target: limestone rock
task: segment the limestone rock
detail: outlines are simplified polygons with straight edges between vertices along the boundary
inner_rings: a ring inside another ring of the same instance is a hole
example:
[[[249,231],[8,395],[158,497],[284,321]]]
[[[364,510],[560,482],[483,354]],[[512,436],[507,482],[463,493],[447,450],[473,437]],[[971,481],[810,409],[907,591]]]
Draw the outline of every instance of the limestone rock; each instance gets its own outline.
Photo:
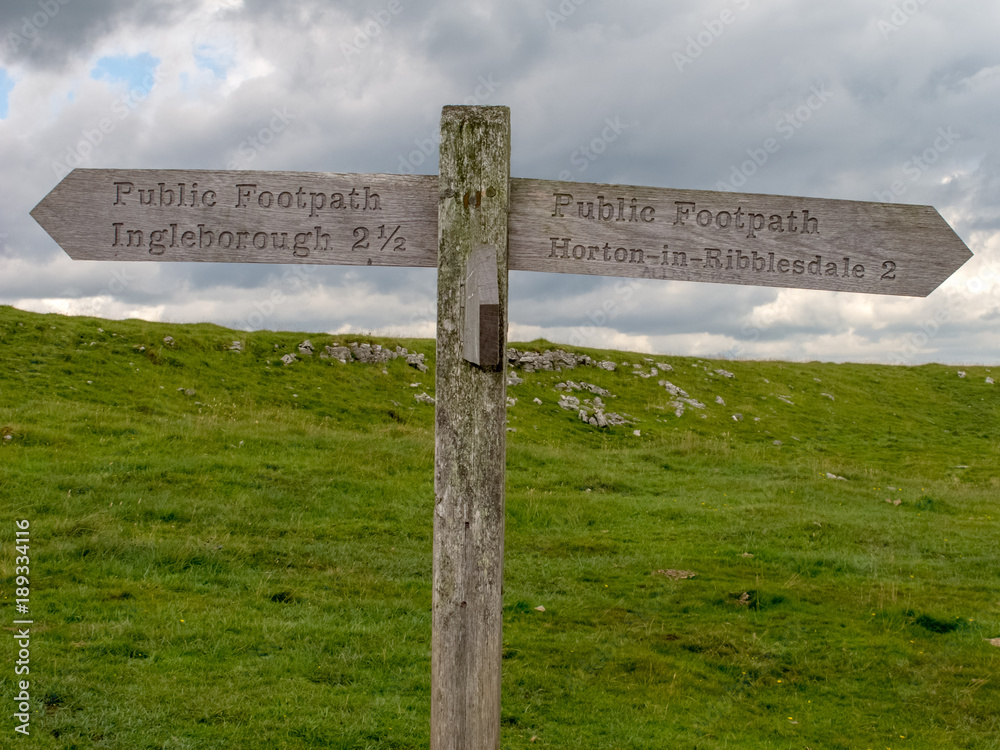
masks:
[[[425,391],[419,394],[415,394],[416,401],[420,403],[435,404],[435,399],[427,394]]]
[[[175,342],[173,338],[174,337],[167,335],[169,336],[164,337],[163,342],[165,344],[168,346],[173,346]]]
[[[564,395],[560,397],[559,406],[564,409],[572,411],[577,411],[580,407],[580,399],[573,396]]]
[[[407,364],[422,372],[426,372],[429,370],[428,366],[424,364],[425,356],[424,354],[413,353],[408,355],[406,359]]]
[[[243,346],[242,342],[238,341],[233,341],[229,347],[229,351],[242,352],[243,350]]]
[[[310,356],[314,353],[314,348],[312,344],[309,340],[305,340],[298,346],[298,350],[302,355],[306,356]]]
[[[336,346],[325,346],[325,352],[329,357],[340,360],[343,364],[353,359],[350,349],[347,347],[334,345]]]
[[[730,379],[735,378],[734,374],[723,369],[718,369],[714,371],[718,374],[722,376]]]
[[[297,355],[290,353],[281,357],[281,361],[286,365],[290,365],[296,361],[297,361]]]

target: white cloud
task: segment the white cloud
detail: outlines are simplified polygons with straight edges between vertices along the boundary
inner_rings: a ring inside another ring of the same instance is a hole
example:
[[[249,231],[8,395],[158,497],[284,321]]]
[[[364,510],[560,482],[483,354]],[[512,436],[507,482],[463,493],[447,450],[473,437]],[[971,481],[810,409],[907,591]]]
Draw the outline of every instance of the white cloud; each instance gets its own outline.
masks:
[[[85,166],[224,168],[238,159],[240,168],[362,172],[436,171],[434,140],[441,106],[475,96],[483,78],[497,83],[482,103],[512,106],[514,175],[555,179],[566,170],[577,180],[712,189],[819,86],[832,94],[746,184],[749,192],[870,200],[897,180],[908,160],[925,150],[939,128],[951,127],[962,136],[898,200],[937,206],[978,254],[951,282],[925,300],[681,283],[640,282],[626,296],[615,280],[515,273],[511,282],[511,336],[676,353],[832,359],[887,359],[926,337],[927,322],[946,314],[948,320],[906,360],[1000,360],[1000,309],[997,280],[984,274],[1000,257],[1000,102],[994,38],[1000,7],[984,1],[921,8],[885,38],[878,25],[894,11],[857,0],[828,5],[791,0],[767,4],[730,0],[680,8],[652,2],[581,5],[553,28],[542,5],[526,1],[404,3],[375,31],[371,23],[388,4],[208,0],[125,4],[96,0],[65,5],[28,44],[0,48],[2,65],[16,82],[0,132],[0,300],[38,309],[99,310],[110,316],[141,314],[166,320],[246,321],[283,281],[284,267],[70,263],[27,215],[55,182],[51,163],[67,158],[105,118],[116,126],[85,157]],[[433,333],[434,274],[326,268],[284,295],[288,301],[266,317],[268,327],[339,330],[349,326],[423,336]],[[162,79],[119,118],[122,92],[89,76],[100,57],[143,54],[158,58]],[[728,8],[736,15],[682,71],[673,58]],[[580,171],[580,147],[592,143],[610,117],[628,126]],[[248,144],[273,119],[275,109],[293,114],[289,124],[260,148]],[[0,28],[17,27],[20,16],[9,3],[0,9]],[[121,270],[135,277],[126,288],[102,293]],[[369,36],[356,56],[342,51],[360,32]]]

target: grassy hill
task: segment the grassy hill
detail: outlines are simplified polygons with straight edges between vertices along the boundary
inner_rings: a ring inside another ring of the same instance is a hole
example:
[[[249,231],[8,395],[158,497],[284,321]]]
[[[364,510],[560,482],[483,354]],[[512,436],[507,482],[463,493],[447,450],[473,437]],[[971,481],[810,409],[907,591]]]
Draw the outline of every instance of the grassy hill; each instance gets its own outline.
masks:
[[[903,367],[707,360],[573,349],[618,367],[515,373],[524,383],[510,386],[502,719],[504,748],[1000,748],[1000,607],[1000,390],[1000,368]],[[0,684],[7,704],[0,748],[420,748],[428,745],[434,406],[414,397],[433,393],[434,341],[228,330],[218,327],[36,315],[0,306],[0,570],[2,626],[15,630],[15,522],[30,521],[31,740],[13,733],[16,641],[5,639]],[[358,342],[423,353],[431,370],[421,373],[401,357],[380,365],[320,358],[325,346]],[[602,429],[583,422],[559,398],[594,399],[583,383],[605,390],[605,408],[630,422]],[[540,340],[515,347],[542,352],[556,347]],[[678,388],[690,399],[680,417]],[[308,337],[316,354],[297,351]]]

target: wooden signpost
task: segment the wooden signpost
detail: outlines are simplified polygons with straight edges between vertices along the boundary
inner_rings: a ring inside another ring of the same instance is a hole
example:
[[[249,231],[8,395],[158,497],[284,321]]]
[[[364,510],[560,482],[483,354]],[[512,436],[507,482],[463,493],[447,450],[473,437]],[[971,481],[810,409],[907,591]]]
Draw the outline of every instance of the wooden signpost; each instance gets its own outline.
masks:
[[[973,255],[933,207],[510,178],[510,127],[507,107],[446,107],[441,118],[440,176],[233,171],[74,169],[31,212],[32,216],[72,258],[90,260],[252,262],[438,267],[431,741],[432,750],[488,750],[499,747],[506,403],[504,353],[506,345],[508,270],[519,270],[784,287],[926,297]]]

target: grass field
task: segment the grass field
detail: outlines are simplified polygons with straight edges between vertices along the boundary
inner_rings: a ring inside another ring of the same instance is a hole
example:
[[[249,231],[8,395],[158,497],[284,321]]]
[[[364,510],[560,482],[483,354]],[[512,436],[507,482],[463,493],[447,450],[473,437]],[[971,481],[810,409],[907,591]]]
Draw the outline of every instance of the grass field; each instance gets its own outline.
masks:
[[[1000,623],[1000,414],[999,367],[890,367],[816,363],[732,362],[587,351],[620,367],[519,374],[509,411],[502,729],[503,748],[1000,748]],[[422,748],[429,738],[433,407],[413,397],[433,390],[433,341],[381,341],[425,354],[431,371],[422,374],[399,359],[382,366],[320,359],[323,345],[372,339],[36,315],[0,306],[0,575],[2,632],[15,631],[15,522],[30,521],[30,739],[14,733],[17,642],[4,637],[0,678],[4,703],[0,748],[154,748]],[[556,384],[571,379],[608,389],[607,406],[634,423],[599,430],[558,406]],[[706,405],[677,417],[664,378]],[[286,367],[279,359],[308,337],[317,353]],[[695,572],[679,579],[658,571]],[[518,348],[550,349],[545,341]]]

